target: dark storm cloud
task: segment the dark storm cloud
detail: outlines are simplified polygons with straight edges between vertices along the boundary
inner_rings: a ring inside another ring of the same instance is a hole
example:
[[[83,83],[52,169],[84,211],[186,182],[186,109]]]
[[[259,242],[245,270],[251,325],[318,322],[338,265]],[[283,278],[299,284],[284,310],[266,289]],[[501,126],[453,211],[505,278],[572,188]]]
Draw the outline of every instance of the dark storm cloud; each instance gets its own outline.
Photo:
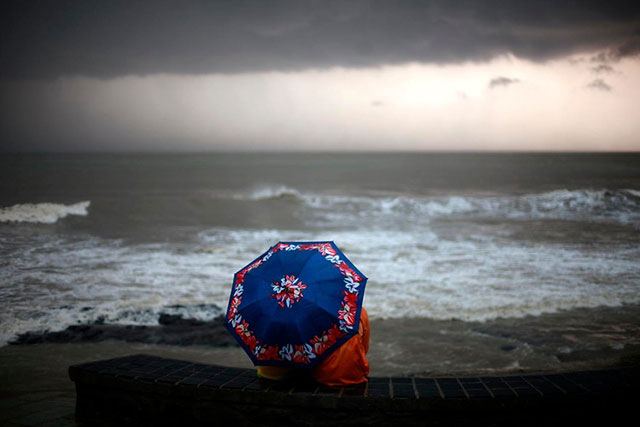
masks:
[[[591,58],[591,62],[607,65],[611,63],[615,63],[626,57],[636,57],[640,56],[640,30],[636,30],[636,35],[628,40],[625,41],[619,45],[612,47],[605,51],[599,53]]]
[[[587,88],[600,90],[610,92],[613,88],[602,79],[595,79],[590,83],[586,86]]]
[[[501,86],[508,86],[515,83],[519,83],[520,81],[519,79],[515,79],[501,76],[500,77],[494,78],[489,82],[489,88],[493,88]]]
[[[618,59],[631,56],[636,56],[640,55],[640,29],[636,28],[636,37],[633,38],[626,41],[612,50],[612,54],[614,58]]]
[[[410,62],[445,63],[484,60],[509,52],[524,58],[543,60],[586,49],[609,49],[614,56],[637,54],[640,37],[640,18],[638,2],[622,1],[553,1],[533,0],[518,2],[512,0],[458,1],[443,0],[423,1],[255,1],[175,2],[163,0],[91,1],[45,0],[41,1],[3,1],[0,12],[0,74],[6,78],[48,78],[66,75],[109,77],[132,74],[169,73],[195,74],[216,72],[231,73],[271,70],[294,70],[335,66],[358,67]]]

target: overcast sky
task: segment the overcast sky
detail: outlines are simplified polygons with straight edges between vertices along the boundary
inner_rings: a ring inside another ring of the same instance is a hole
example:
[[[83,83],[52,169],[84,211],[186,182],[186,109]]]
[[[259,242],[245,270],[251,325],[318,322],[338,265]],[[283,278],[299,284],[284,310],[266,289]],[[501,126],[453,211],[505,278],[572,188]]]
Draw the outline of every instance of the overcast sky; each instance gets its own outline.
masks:
[[[3,1],[0,13],[0,135],[3,151],[226,150],[640,150],[640,8],[635,1],[262,1],[258,2],[80,1]]]

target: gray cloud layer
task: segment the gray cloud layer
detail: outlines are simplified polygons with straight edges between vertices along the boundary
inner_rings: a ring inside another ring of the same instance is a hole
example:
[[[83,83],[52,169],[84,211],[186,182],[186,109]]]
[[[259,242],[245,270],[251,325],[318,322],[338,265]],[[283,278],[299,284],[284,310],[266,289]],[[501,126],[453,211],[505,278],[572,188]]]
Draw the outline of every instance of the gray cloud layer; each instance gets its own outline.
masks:
[[[519,83],[521,81],[518,79],[510,78],[501,76],[499,77],[493,78],[489,83],[489,88],[493,88],[501,86],[508,86],[515,83]]]
[[[249,2],[245,1],[183,2],[161,0],[145,1],[93,1],[3,1],[0,12],[0,76],[7,78],[50,78],[65,75],[83,75],[99,77],[166,72],[192,74],[217,72],[230,73],[272,70],[295,70],[336,66],[357,67],[410,62],[450,63],[471,60],[485,60],[508,51],[520,57],[541,60],[590,48],[610,49],[611,57],[637,54],[640,43],[640,8],[637,1],[553,1],[533,0],[518,2],[513,0],[457,1],[299,1]]]
[[[587,85],[588,88],[601,90],[609,92],[612,90],[612,87],[606,83],[603,79],[596,79]]]

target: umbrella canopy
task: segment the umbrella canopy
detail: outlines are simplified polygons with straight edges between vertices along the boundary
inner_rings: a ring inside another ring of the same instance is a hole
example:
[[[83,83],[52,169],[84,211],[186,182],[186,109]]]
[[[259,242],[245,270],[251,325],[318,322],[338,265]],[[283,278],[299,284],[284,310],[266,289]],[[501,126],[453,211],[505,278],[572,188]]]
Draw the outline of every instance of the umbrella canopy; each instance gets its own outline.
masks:
[[[245,350],[256,365],[313,367],[358,332],[359,321],[367,278],[349,261],[333,242],[279,242],[259,257],[236,273],[226,315],[226,326]]]

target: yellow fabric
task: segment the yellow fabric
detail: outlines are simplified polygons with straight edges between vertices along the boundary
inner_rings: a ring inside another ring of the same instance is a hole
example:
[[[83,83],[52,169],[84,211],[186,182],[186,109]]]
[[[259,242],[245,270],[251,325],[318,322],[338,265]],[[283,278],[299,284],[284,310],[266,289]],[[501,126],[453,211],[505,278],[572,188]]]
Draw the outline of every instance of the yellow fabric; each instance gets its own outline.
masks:
[[[273,380],[282,380],[286,378],[293,370],[293,368],[273,366],[259,366],[257,371],[257,375],[262,378]]]

